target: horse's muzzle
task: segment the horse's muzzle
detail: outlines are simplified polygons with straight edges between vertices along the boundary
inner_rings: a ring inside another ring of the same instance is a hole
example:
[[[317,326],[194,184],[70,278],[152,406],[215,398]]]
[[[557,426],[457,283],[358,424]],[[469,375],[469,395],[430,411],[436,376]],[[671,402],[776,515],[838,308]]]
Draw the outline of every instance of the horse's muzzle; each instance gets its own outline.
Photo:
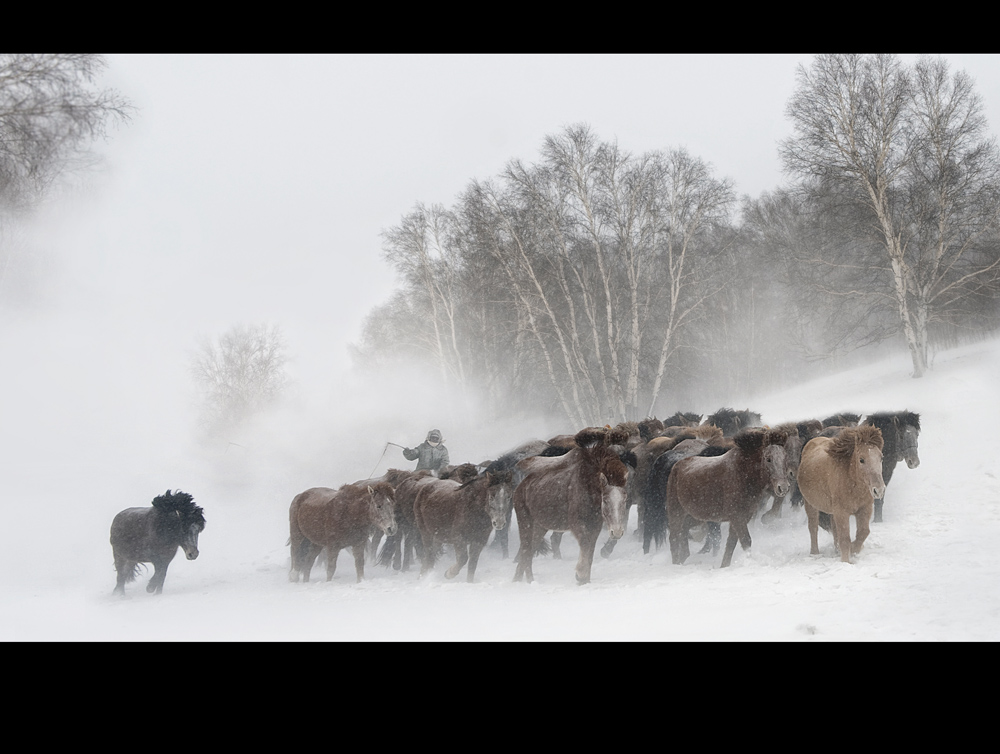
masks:
[[[185,550],[186,559],[191,560],[197,559],[199,552],[196,548],[195,550]]]
[[[616,540],[621,539],[624,535],[624,528],[614,528],[609,530],[609,535],[611,539]]]
[[[392,536],[396,533],[397,527],[395,526],[390,526],[392,527],[387,527],[385,530],[385,534],[388,536]]]

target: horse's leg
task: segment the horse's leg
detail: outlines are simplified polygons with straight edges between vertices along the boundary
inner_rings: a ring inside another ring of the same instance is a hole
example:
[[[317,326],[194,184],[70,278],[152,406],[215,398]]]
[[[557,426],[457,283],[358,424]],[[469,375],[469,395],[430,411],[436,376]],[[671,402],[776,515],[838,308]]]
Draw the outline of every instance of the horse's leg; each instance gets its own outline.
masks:
[[[337,562],[339,555],[339,548],[334,548],[331,546],[327,546],[326,551],[326,556],[327,560],[326,567],[326,579],[328,582],[332,580],[336,569]]]
[[[154,573],[145,590],[149,593],[161,594],[166,574],[170,559],[162,560],[153,560]]]
[[[592,565],[598,537],[601,530],[599,526],[594,529],[585,529],[577,537],[580,548],[579,556],[575,574],[577,583],[581,585],[589,583],[591,578]]]
[[[771,523],[773,520],[781,518],[781,512],[783,503],[787,495],[779,498],[774,498],[770,509],[763,513],[761,517],[762,523]]]
[[[862,549],[865,541],[870,533],[870,526],[869,521],[871,520],[873,504],[869,502],[855,513],[856,527],[856,536],[851,548],[853,554],[858,554]]]
[[[456,562],[445,573],[446,578],[453,578],[458,575],[461,569],[469,561],[468,545],[465,543],[458,543],[455,545],[456,555]]]
[[[364,569],[365,559],[366,543],[353,546],[352,551],[354,556],[356,571],[356,580],[358,584],[364,580]]]
[[[616,545],[618,540],[615,539],[609,536],[608,540],[606,542],[601,549],[600,553],[603,558],[608,558],[612,553]]]
[[[534,522],[526,507],[517,513],[519,532],[519,549],[515,559],[516,565],[514,581],[518,582],[525,578],[529,584],[533,581],[532,566],[532,561],[536,547]],[[544,537],[544,529],[541,533]]]
[[[553,531],[550,537],[550,545],[553,559],[561,560],[561,543],[563,532],[559,531]]]
[[[874,500],[874,516],[873,521],[876,523],[881,523],[883,519],[882,518],[882,509],[884,501],[884,497],[881,499]]]
[[[706,554],[710,552],[713,556],[717,554],[721,543],[721,525],[717,522],[709,521],[705,523],[705,542],[698,554]]]
[[[133,573],[135,568],[136,563],[131,563],[122,558],[115,556],[114,561],[117,576],[115,589],[113,590],[113,594],[120,594],[124,596],[125,592],[125,584],[127,583],[129,574]]]
[[[376,557],[378,552],[378,546],[383,537],[383,531],[377,527],[373,533],[370,540],[370,554],[373,561]]]
[[[752,542],[748,527],[748,522],[744,521],[730,521],[729,526],[729,534],[725,553],[721,567],[726,567],[730,565],[736,542],[738,540],[742,548],[746,551],[750,550]]]
[[[484,547],[481,543],[474,542],[469,544],[469,555],[467,575],[467,583],[473,583],[480,555]]]
[[[721,565],[722,568],[728,567],[731,563],[731,561],[739,536],[737,532],[737,528],[732,521],[729,524],[729,529],[727,541]]]
[[[819,555],[818,539],[819,517],[819,511],[808,503],[804,503],[807,516],[807,523],[810,536],[810,554],[815,555]]]
[[[850,514],[835,513],[831,517],[834,527],[834,533],[838,548],[840,552],[842,562],[850,563],[851,551],[850,528]]]
[[[421,567],[419,576],[422,577],[433,569],[438,547],[438,542],[433,534],[427,535],[421,534],[422,549],[420,553]]]
[[[672,564],[683,564],[690,554],[689,543],[688,518],[687,513],[678,500],[667,498],[666,503],[669,535],[668,540],[670,545]]]

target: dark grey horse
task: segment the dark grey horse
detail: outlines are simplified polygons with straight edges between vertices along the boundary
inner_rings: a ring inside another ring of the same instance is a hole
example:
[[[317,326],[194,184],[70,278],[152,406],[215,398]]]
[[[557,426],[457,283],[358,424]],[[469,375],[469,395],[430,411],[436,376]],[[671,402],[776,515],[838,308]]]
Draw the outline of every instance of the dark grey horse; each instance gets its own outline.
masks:
[[[169,489],[165,494],[154,498],[151,507],[128,508],[117,514],[111,524],[110,538],[118,580],[114,592],[124,595],[126,583],[135,580],[139,563],[153,563],[154,573],[146,588],[149,593],[161,593],[168,566],[179,548],[183,549],[188,560],[195,560],[199,555],[198,538],[205,525],[203,509],[194,504],[192,495],[179,491],[173,493]]]

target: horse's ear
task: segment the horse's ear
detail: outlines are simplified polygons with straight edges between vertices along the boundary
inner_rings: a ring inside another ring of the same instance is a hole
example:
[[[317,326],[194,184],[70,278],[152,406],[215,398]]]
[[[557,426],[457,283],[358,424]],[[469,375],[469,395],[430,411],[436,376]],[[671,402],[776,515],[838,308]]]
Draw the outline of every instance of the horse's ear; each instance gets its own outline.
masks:
[[[372,486],[368,484],[367,489],[370,495],[374,495],[374,490]]]

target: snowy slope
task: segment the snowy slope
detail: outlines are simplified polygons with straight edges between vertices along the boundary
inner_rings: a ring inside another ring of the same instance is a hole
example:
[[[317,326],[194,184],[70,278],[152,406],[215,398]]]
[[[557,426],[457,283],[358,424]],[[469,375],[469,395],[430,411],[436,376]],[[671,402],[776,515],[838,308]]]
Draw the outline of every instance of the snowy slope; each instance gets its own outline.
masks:
[[[46,558],[35,567],[40,538],[7,536],[2,557],[0,640],[329,640],[499,640],[994,641],[1000,639],[1000,463],[989,432],[1000,418],[1000,340],[938,353],[933,370],[920,380],[909,378],[909,360],[904,354],[772,395],[730,404],[759,411],[768,423],[825,416],[838,411],[870,412],[908,409],[921,414],[920,467],[898,466],[887,491],[883,523],[876,524],[856,564],[843,564],[835,557],[831,536],[821,531],[821,556],[810,556],[804,512],[786,507],[784,517],[772,526],[752,522],[753,551],[736,550],[732,568],[719,569],[720,556],[693,555],[684,566],[671,565],[668,547],[644,557],[640,540],[626,534],[610,559],[596,559],[591,585],[574,584],[575,540],[564,537],[564,559],[536,558],[534,584],[512,583],[514,564],[487,549],[473,584],[443,578],[444,564],[426,579],[369,565],[366,582],[355,584],[351,554],[342,552],[333,582],[288,583],[287,508],[292,496],[308,486],[354,481],[368,475],[373,453],[345,454],[325,479],[306,479],[291,457],[258,463],[230,448],[206,462],[142,434],[131,439],[118,431],[113,442],[91,423],[92,442],[59,443],[59,433],[46,434],[46,458],[33,460],[30,429],[22,416],[26,440],[6,436],[0,488],[10,532],[44,521]],[[194,493],[208,520],[198,561],[174,560],[160,597],[146,594],[142,577],[123,599],[110,596],[115,580],[107,531],[114,513],[125,507],[145,504],[169,485]],[[488,433],[465,444],[493,456],[538,432],[527,430],[492,447]],[[358,445],[382,448],[383,424],[369,437],[357,426]],[[85,437],[87,432],[67,421],[72,437]]]

